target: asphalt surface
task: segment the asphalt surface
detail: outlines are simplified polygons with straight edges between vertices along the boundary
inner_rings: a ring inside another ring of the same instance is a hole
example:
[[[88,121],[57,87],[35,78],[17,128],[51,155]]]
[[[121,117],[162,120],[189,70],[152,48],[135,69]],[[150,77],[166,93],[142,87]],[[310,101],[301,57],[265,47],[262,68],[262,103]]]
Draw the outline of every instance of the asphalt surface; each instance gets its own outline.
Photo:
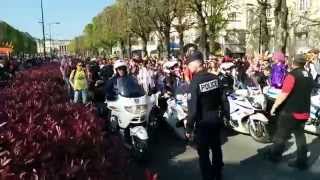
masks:
[[[292,138],[288,144],[288,150],[284,155],[284,160],[278,164],[274,164],[265,160],[262,155],[257,153],[257,150],[268,148],[269,144],[261,144],[256,142],[249,136],[235,133],[229,130],[223,130],[223,149],[225,166],[224,167],[224,180],[304,180],[320,180],[320,138],[311,135],[307,135],[309,147],[309,163],[311,167],[305,171],[301,171],[287,167],[287,160],[295,158],[295,153],[296,147]],[[201,180],[196,150],[177,138],[176,137],[172,130],[166,127],[162,127],[158,140],[151,145],[152,157],[148,163],[133,163],[132,168],[133,180],[145,180],[145,178],[141,176],[146,168],[158,173],[160,180]]]

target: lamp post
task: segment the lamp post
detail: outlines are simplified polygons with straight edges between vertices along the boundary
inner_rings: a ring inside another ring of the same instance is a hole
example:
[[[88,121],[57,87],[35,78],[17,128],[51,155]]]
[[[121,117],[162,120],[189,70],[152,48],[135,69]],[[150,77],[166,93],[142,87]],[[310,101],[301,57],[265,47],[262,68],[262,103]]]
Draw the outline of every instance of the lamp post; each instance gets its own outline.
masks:
[[[46,46],[45,42],[46,44],[45,32],[45,28],[44,15],[43,0],[41,0],[41,8],[42,22],[41,21],[42,25],[43,41],[43,48],[44,58],[46,55]]]
[[[52,35],[51,26],[54,25],[58,25],[61,23],[59,22],[50,22],[52,23],[48,23],[49,29],[50,43],[50,53],[52,56]]]

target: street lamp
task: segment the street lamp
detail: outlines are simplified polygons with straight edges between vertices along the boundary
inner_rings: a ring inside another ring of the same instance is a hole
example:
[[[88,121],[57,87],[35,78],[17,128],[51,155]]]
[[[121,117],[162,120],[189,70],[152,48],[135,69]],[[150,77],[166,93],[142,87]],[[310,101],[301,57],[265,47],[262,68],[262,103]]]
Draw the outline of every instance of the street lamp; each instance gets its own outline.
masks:
[[[61,23],[59,22],[50,22],[52,23],[48,23],[49,29],[50,43],[50,53],[52,56],[52,35],[51,26],[54,25],[58,25]]]
[[[45,40],[46,42],[45,33],[45,27],[44,16],[43,1],[44,0],[41,0],[41,8],[42,22],[41,20],[42,26],[43,40],[43,48],[44,58],[46,55],[46,51]]]

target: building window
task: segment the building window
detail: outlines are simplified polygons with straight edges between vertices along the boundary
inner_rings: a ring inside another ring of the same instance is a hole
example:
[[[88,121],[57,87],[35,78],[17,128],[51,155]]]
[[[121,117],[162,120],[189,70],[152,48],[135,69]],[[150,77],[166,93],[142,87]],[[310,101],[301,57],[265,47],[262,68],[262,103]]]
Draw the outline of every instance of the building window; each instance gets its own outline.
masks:
[[[236,21],[237,15],[237,13],[235,12],[231,12],[233,13],[228,14],[228,20],[231,21]]]
[[[271,10],[271,8],[268,8],[266,11],[266,14],[269,19],[272,15]]]
[[[303,11],[308,9],[310,4],[310,0],[299,0],[299,10],[302,10]]]

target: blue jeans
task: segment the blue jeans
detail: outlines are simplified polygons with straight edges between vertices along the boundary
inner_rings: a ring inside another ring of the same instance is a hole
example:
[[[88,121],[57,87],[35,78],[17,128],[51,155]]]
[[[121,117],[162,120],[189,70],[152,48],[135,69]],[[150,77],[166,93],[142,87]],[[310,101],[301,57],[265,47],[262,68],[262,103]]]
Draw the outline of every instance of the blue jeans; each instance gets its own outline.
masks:
[[[78,103],[79,101],[79,97],[81,93],[82,104],[83,103],[84,105],[87,101],[87,96],[88,94],[87,89],[83,89],[85,90],[75,90],[74,93],[74,103]]]

